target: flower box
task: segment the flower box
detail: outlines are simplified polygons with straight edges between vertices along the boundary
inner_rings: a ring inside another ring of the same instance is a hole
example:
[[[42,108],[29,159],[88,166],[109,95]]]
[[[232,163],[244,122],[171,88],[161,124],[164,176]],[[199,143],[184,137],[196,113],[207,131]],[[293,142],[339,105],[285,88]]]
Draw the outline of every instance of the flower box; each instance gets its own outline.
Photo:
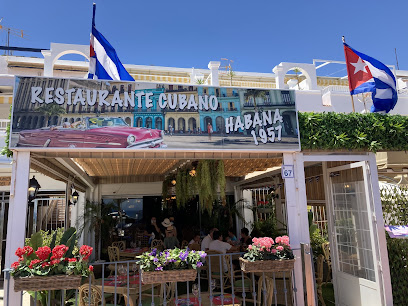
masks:
[[[239,258],[240,262],[241,270],[248,273],[251,272],[291,272],[294,268],[295,259],[270,260],[264,260],[250,261],[243,258]]]
[[[40,291],[53,290],[74,289],[78,288],[81,284],[81,275],[56,275],[52,276],[40,276],[18,277],[14,277],[14,292],[25,291]]]
[[[257,207],[257,212],[260,213],[273,213],[273,208],[263,207]]]
[[[141,278],[143,284],[153,284],[158,283],[175,282],[179,282],[194,281],[197,275],[197,271],[194,269],[185,269],[181,270],[176,270],[154,271],[150,271],[148,272],[142,271]]]

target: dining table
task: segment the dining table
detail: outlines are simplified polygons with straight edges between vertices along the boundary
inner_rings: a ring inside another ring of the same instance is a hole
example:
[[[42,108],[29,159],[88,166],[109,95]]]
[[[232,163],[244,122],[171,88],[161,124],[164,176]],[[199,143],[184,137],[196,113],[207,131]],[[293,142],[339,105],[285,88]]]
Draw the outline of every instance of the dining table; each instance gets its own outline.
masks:
[[[223,302],[220,293],[213,293],[213,296],[210,300],[210,292],[201,292],[201,306],[213,305],[236,306],[241,306],[241,299],[237,297],[232,298],[233,295],[225,293],[223,297]],[[199,299],[192,294],[188,296],[185,294],[178,296],[175,300],[175,306],[200,306]],[[212,299],[212,304],[211,302]]]
[[[134,306],[138,305],[139,294],[152,289],[152,285],[140,284],[140,277],[138,273],[133,275],[122,275],[112,276],[102,279],[95,279],[95,285],[105,293],[115,294],[124,296],[125,305]]]
[[[145,252],[149,250],[149,248],[142,248],[139,247],[135,248],[127,248],[123,250],[120,250],[119,253],[120,258],[133,259],[135,259],[135,257],[140,255]]]

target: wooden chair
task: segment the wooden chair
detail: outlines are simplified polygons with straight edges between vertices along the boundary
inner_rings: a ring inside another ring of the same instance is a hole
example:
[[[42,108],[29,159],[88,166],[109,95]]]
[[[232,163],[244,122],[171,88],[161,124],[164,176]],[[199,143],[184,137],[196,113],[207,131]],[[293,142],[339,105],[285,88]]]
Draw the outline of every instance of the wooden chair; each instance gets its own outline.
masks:
[[[326,281],[325,283],[329,282],[331,279],[332,266],[331,262],[330,251],[330,243],[328,242],[322,244],[322,249],[324,254],[324,258],[327,263],[328,267],[327,275],[326,277]]]
[[[207,256],[206,259],[208,267],[207,269],[208,273],[208,278],[215,279],[221,282],[222,279],[223,285],[223,289],[227,289],[231,287],[231,283],[230,279],[231,277],[229,263],[229,255],[226,255],[217,251],[212,250],[208,250],[206,255],[221,255],[217,256]],[[226,267],[224,267],[224,262],[226,263]],[[221,260],[220,260],[220,257],[221,256]]]
[[[102,305],[102,298],[103,294],[101,290],[101,289],[94,285],[85,284],[81,286],[80,286],[78,290],[79,290],[79,298],[78,296],[79,304],[81,306],[97,306]],[[106,300],[104,298],[103,305],[103,306],[114,305],[112,304],[106,304]]]
[[[316,286],[317,294],[322,306],[325,306],[325,302],[324,302],[322,290],[323,278],[323,270],[324,256],[320,254],[317,259],[316,268],[315,278],[316,280]]]
[[[109,262],[113,263],[114,262],[120,261],[119,248],[115,246],[108,246],[108,250]],[[110,275],[114,274],[115,272],[115,266],[114,264],[110,264],[109,263],[108,268],[110,271]]]
[[[192,243],[194,244],[190,244],[189,247],[190,250],[199,251],[201,250],[201,248],[200,244],[196,243]]]
[[[152,241],[151,248],[152,249],[157,249],[159,251],[163,251],[164,249],[164,244],[162,240],[155,239]]]
[[[189,245],[187,240],[183,240],[181,244],[181,249],[184,249],[188,247],[188,245]]]
[[[274,291],[273,293],[274,287],[273,281],[274,280],[269,277],[265,276],[265,283],[263,277],[260,277],[258,281],[257,305],[271,306],[273,303],[273,297]],[[263,295],[264,291],[264,287],[265,285],[266,293],[266,304],[264,304],[265,297]]]
[[[161,284],[155,284],[153,290],[147,290],[147,292],[141,294],[142,296],[142,306],[150,306],[152,302],[152,295],[153,297],[153,301],[155,305],[163,305],[164,300],[166,300],[167,304],[167,305],[171,305],[172,301],[175,299],[176,283],[163,283]],[[160,289],[156,291],[156,287],[160,286]],[[164,293],[165,290],[165,295]]]
[[[125,250],[126,246],[126,242],[124,241],[115,241],[117,242],[113,242],[112,245],[114,247],[119,247],[117,248],[121,251]]]

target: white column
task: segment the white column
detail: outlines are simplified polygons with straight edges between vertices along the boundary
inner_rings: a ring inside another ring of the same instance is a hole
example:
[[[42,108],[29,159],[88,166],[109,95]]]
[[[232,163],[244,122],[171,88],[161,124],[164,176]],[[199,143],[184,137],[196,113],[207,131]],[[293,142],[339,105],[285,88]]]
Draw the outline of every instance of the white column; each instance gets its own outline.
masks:
[[[28,201],[29,174],[30,170],[30,152],[14,152],[13,155],[12,178],[10,189],[10,200],[8,217],[7,236],[6,244],[5,265],[6,268],[10,268],[13,262],[17,261],[17,257],[14,253],[18,247],[23,247],[25,238]],[[9,281],[5,280],[4,287],[4,305],[20,305],[21,301],[21,292],[14,292],[14,282],[11,277]],[[6,289],[9,288],[9,292],[7,297]]]
[[[302,153],[283,153],[283,165],[294,165],[294,178],[289,178],[285,179],[285,194],[287,209],[287,223],[291,246],[296,259],[294,272],[295,276],[294,281],[297,289],[296,296],[296,306],[304,306],[304,297],[303,274],[301,256],[300,244],[305,243],[310,244],[306,191],[303,155]]]
[[[211,80],[211,84],[209,85],[215,86],[219,86],[219,83],[218,70],[221,64],[221,62],[217,61],[210,61],[208,65],[208,67],[210,70]]]
[[[283,89],[285,88],[284,79],[285,75],[283,72],[283,68],[278,65],[273,68],[273,73],[275,73],[275,84],[277,89]]]
[[[384,229],[384,223],[380,191],[378,181],[378,172],[376,160],[374,153],[369,153],[369,166],[371,177],[370,179],[371,181],[373,197],[373,202],[375,211],[376,223],[377,228],[373,230],[376,231],[378,236],[379,262],[381,266],[382,276],[382,283],[384,294],[385,305],[389,306],[393,305],[393,301],[391,281],[390,270],[388,256],[386,236]]]
[[[53,59],[52,55],[51,50],[42,50],[41,53],[43,54],[44,58],[44,74],[42,74],[46,77],[52,77],[53,75]]]

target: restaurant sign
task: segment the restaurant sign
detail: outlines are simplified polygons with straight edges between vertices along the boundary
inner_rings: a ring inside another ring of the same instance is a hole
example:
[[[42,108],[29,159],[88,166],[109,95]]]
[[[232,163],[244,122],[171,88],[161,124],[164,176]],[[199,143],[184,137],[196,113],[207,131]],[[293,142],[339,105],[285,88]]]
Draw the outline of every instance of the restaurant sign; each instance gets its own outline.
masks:
[[[261,89],[253,89],[189,85],[93,80],[34,77],[16,77],[16,87],[13,105],[12,124],[10,143],[11,148],[25,147],[38,148],[113,148],[131,150],[143,149],[208,150],[238,150],[243,151],[260,150],[265,151],[300,150],[297,115],[294,92],[289,90]]]

